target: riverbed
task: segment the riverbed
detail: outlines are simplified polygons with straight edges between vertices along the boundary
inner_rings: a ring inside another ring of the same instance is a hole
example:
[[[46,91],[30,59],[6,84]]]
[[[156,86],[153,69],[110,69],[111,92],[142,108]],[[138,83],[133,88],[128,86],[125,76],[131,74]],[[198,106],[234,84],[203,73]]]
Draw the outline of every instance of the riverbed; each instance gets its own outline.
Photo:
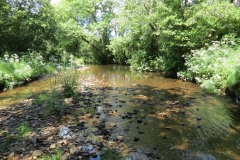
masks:
[[[97,118],[103,118],[115,125],[115,126],[108,141],[113,141],[120,136],[124,137],[123,145],[130,153],[129,157],[137,159],[190,159],[197,160],[233,159],[235,160],[240,159],[240,110],[238,105],[228,97],[224,96],[209,94],[202,91],[199,85],[177,79],[163,78],[159,73],[145,73],[131,72],[128,66],[108,65],[93,65],[87,70],[79,72],[81,76],[82,80],[80,84],[87,91],[99,96],[95,97],[97,102],[94,106],[94,110],[88,108],[92,114],[97,115]],[[9,106],[27,97],[33,93],[39,93],[50,88],[51,82],[50,77],[44,77],[25,86],[18,87],[18,88],[0,93],[0,102],[1,106]],[[105,113],[111,108],[112,114]],[[88,80],[86,84],[83,80]],[[113,145],[113,150],[117,147]]]

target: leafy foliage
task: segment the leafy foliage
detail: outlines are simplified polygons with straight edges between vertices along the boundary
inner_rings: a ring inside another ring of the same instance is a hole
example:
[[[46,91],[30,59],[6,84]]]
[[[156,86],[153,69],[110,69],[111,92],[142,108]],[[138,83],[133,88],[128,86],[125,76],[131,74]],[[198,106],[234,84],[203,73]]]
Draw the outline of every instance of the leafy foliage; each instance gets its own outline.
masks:
[[[220,42],[216,42],[212,45],[205,49],[204,48],[199,50],[192,51],[192,53],[184,56],[186,61],[185,65],[187,66],[187,71],[178,72],[178,77],[184,80],[195,81],[200,84],[203,89],[209,92],[215,93],[219,93],[225,89],[229,87],[233,89],[233,90],[237,95],[239,92],[239,67],[240,61],[238,57],[240,56],[240,49],[239,45],[233,46],[240,41],[231,36],[225,36]]]
[[[24,0],[22,1],[1,1],[1,19],[0,23],[1,27],[0,36],[1,41],[0,46],[1,50],[0,51],[0,56],[7,52],[23,53],[27,53],[29,49],[34,50],[38,52],[43,52],[50,48],[48,43],[53,43],[54,39],[55,23],[51,5],[48,0],[41,0],[34,1],[32,0],[28,1]]]
[[[27,136],[31,130],[30,129],[28,125],[24,123],[21,123],[17,128],[18,133],[18,137],[21,138],[23,138]]]
[[[230,90],[230,91],[235,93],[237,99],[238,97],[239,99],[240,91],[240,66],[238,65],[239,66],[235,66],[230,74],[227,78],[226,85]]]
[[[59,28],[57,32],[57,38],[59,41],[60,46],[63,50],[71,53],[76,55],[79,54],[85,58],[85,62],[90,63],[108,63],[112,61],[110,57],[111,53],[109,51],[106,46],[110,43],[110,36],[112,29],[112,27],[110,23],[114,15],[113,13],[114,1],[92,0],[84,0],[80,1],[66,0],[61,2],[61,6],[56,6],[57,19],[59,23]]]
[[[60,69],[57,73],[56,71],[53,77],[52,76],[50,87],[51,85],[51,89],[49,92],[45,92],[39,95],[36,101],[36,103],[42,107],[44,111],[44,115],[47,116],[55,114],[58,114],[66,109],[65,108],[64,98],[69,98],[75,96],[79,82],[79,76],[77,71],[72,68],[69,69],[61,70]]]
[[[32,52],[27,55],[21,57],[21,58],[16,54],[8,55],[10,54],[5,54],[3,58],[1,59],[0,60],[0,69],[1,67],[0,74],[0,86],[6,88],[14,88],[12,87],[17,86],[21,85],[26,82],[31,80],[31,79],[36,77],[41,76],[46,73],[54,71],[53,70],[53,65],[47,64],[44,61],[42,56],[41,55],[34,52]]]
[[[184,68],[184,59],[181,57],[194,49],[199,49],[205,46],[206,43],[210,43],[213,41],[219,41],[224,35],[231,34],[239,35],[239,22],[238,24],[240,15],[239,9],[232,4],[226,1],[219,2],[215,2],[211,4],[207,1],[195,1],[191,3],[187,1],[132,1],[134,0],[125,2],[121,13],[117,18],[120,36],[112,40],[109,47],[119,62],[122,57],[124,62],[128,58],[128,63],[136,70],[143,70],[156,71],[161,70],[166,72],[171,71],[176,72]]]

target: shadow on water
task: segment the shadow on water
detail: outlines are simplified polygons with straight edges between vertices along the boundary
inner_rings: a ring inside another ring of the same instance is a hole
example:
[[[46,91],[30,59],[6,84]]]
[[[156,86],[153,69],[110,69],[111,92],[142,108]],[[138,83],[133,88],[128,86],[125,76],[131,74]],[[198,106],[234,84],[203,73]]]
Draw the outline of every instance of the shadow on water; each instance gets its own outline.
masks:
[[[127,151],[132,153],[128,156],[137,159],[164,159],[168,160],[175,159],[205,160],[226,159],[240,159],[240,110],[238,106],[225,97],[208,94],[202,92],[198,85],[174,79],[166,79],[154,73],[138,73],[130,72],[128,66],[117,66],[107,65],[105,66],[92,66],[84,73],[86,81],[90,76],[91,81],[87,81],[84,85],[87,90],[95,95],[92,98],[88,96],[80,97],[84,99],[93,99],[92,104],[84,105],[85,100],[74,108],[69,107],[68,112],[63,117],[68,118],[76,116],[76,112],[80,114],[80,109],[84,108],[94,115],[94,118],[106,118],[108,122],[116,125],[108,139],[109,142],[114,142],[119,135],[125,137],[123,143],[119,148],[119,144],[110,146],[114,149],[120,149],[124,146],[123,152]],[[51,117],[45,118],[37,114],[39,107],[29,111],[27,108],[20,109],[16,112],[6,109],[1,111],[1,115],[6,118],[1,118],[1,125],[10,123],[9,128],[5,125],[5,130],[10,131],[23,122],[17,120],[19,118],[31,125],[36,124],[41,121],[42,126],[30,126],[35,129],[41,131],[51,128],[58,128],[64,120],[60,117]],[[117,111],[116,115],[109,114],[109,111]],[[54,136],[57,132],[49,133],[48,137]],[[41,85],[40,81],[37,85],[43,88],[48,86]],[[83,130],[79,129],[76,134],[82,134]],[[47,146],[55,142],[49,141]],[[28,114],[35,115],[29,118]],[[98,116],[97,112],[101,112],[100,116]],[[7,113],[11,114],[10,118]]]
[[[239,148],[239,125],[240,119],[234,117],[239,117],[239,106],[237,106],[223,96],[218,96],[205,93],[201,91],[198,85],[193,84],[171,79],[165,79],[154,74],[149,73],[143,74],[134,73],[134,76],[126,70],[124,74],[120,71],[111,73],[112,68],[107,71],[111,74],[107,76],[105,71],[104,74],[106,75],[98,77],[109,83],[115,82],[109,85],[123,86],[127,87],[126,92],[133,90],[134,93],[127,98],[135,99],[134,103],[125,107],[125,114],[134,110],[141,110],[141,116],[144,117],[144,123],[137,123],[139,116],[134,116],[134,120],[130,119],[127,125],[125,121],[123,122],[126,126],[123,125],[128,132],[127,134],[129,138],[128,144],[132,147],[144,150],[144,153],[149,152],[148,150],[150,150],[163,159],[239,159],[240,155]],[[135,136],[140,140],[136,142],[133,141]],[[104,75],[96,69],[98,73],[97,75]],[[96,72],[93,68],[92,73]],[[156,113],[151,114],[152,110]],[[122,77],[118,75],[122,73]]]

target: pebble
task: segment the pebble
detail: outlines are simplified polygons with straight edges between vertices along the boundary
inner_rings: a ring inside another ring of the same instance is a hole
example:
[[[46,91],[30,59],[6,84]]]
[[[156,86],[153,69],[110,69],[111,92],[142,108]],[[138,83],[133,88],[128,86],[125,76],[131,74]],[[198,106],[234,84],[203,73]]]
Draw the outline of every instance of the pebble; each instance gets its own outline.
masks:
[[[56,148],[56,144],[55,143],[50,145],[50,149],[55,149]]]
[[[61,160],[67,160],[68,159],[70,155],[67,153],[65,153],[65,154],[61,156]]]
[[[34,136],[34,138],[31,138],[31,143],[32,141],[34,147],[35,146],[37,145],[37,140]]]
[[[92,152],[91,155],[94,159],[95,158],[99,155],[95,152]]]
[[[122,136],[117,136],[117,140],[122,141],[124,141],[124,137]]]
[[[70,154],[73,155],[78,153],[78,152],[75,148],[71,148],[70,150]]]
[[[14,159],[14,157],[15,153],[13,151],[12,153],[8,155],[8,159]]]
[[[35,150],[32,154],[33,157],[37,157],[42,155],[44,153],[43,150]]]
[[[142,120],[141,119],[137,119],[137,123],[142,123]]]

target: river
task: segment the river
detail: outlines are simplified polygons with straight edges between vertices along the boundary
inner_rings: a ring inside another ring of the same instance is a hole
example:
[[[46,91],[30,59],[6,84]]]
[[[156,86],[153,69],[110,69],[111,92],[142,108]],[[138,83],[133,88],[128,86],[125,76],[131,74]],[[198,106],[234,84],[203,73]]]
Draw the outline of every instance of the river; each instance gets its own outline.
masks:
[[[107,120],[118,124],[111,137],[114,139],[114,136],[121,135],[125,137],[125,145],[134,151],[131,156],[136,159],[180,159],[188,159],[211,160],[220,159],[224,160],[229,159],[240,160],[240,112],[239,105],[232,101],[229,97],[209,94],[202,91],[199,85],[176,79],[170,79],[161,77],[158,73],[145,73],[131,72],[128,66],[108,65],[93,65],[87,70],[79,72],[84,80],[91,78],[95,80],[94,85],[90,86],[94,92],[102,93],[103,99],[98,105],[104,108],[104,104],[109,103],[118,112],[118,116],[107,116]],[[15,103],[33,93],[38,93],[49,88],[51,83],[49,77],[45,77],[18,88],[0,93],[0,102],[1,106],[7,106]],[[89,85],[82,82],[82,85]]]

